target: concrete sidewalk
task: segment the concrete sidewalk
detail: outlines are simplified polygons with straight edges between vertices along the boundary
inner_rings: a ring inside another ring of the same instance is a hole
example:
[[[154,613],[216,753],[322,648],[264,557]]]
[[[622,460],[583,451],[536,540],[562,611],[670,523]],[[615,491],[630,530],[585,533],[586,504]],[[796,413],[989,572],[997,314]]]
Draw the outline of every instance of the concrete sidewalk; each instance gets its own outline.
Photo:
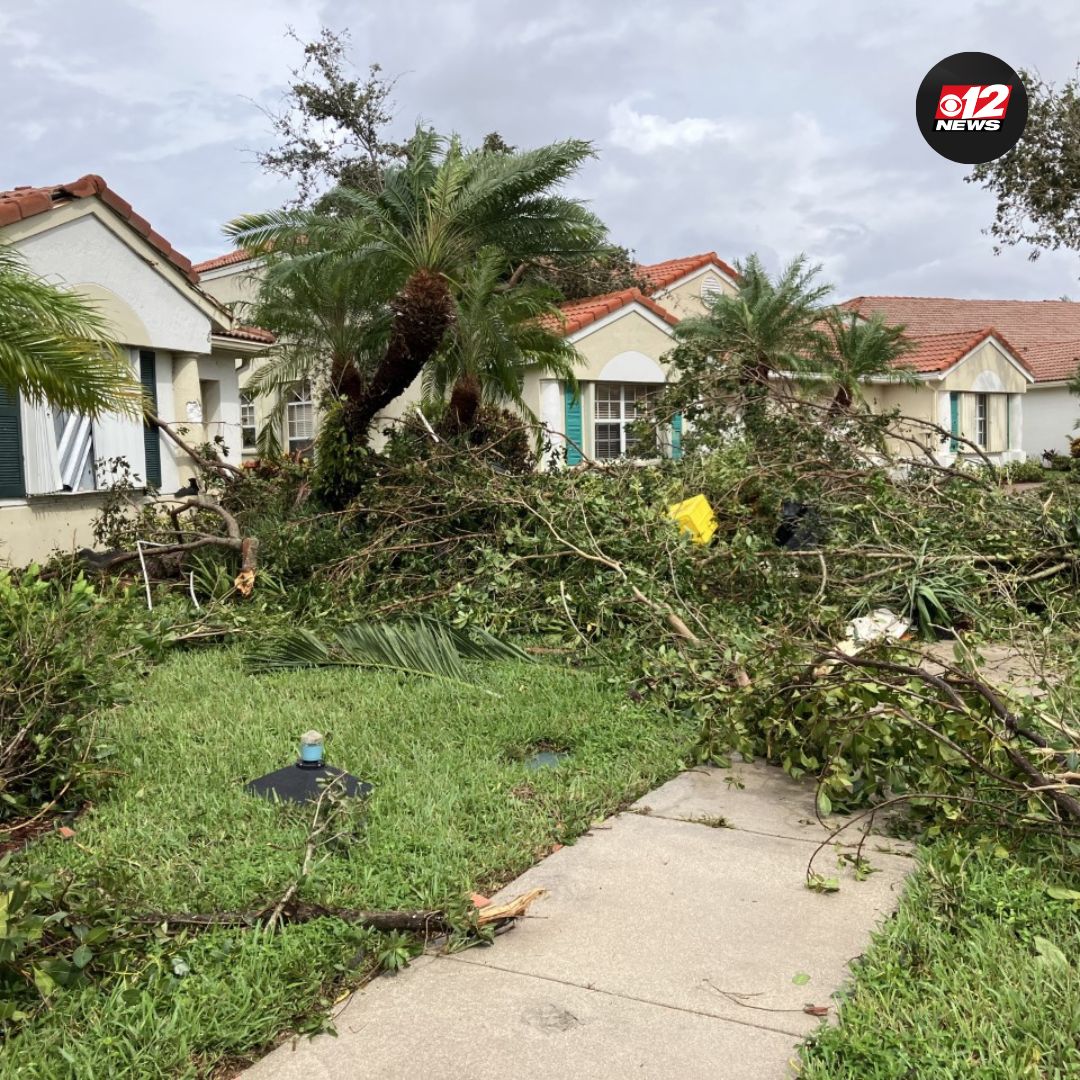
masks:
[[[338,1036],[289,1041],[245,1074],[251,1080],[357,1080],[423,1077],[427,1080],[501,1080],[509,1076],[556,1080],[624,1078],[758,1080],[791,1076],[798,1042],[824,1021],[802,1011],[807,1004],[836,1007],[830,995],[845,981],[848,963],[863,951],[874,928],[893,907],[912,862],[902,843],[871,837],[862,852],[875,871],[860,883],[843,857],[859,838],[854,828],[834,836],[814,819],[812,790],[763,765],[737,765],[730,770],[702,769],[685,773],[532,868],[494,898],[498,902],[537,887],[549,890],[520,925],[491,945],[448,956],[425,956],[400,975],[378,979],[348,1000],[336,1017]],[[814,863],[819,873],[842,880],[840,892],[822,895],[804,886],[808,859],[822,840],[829,841]]]

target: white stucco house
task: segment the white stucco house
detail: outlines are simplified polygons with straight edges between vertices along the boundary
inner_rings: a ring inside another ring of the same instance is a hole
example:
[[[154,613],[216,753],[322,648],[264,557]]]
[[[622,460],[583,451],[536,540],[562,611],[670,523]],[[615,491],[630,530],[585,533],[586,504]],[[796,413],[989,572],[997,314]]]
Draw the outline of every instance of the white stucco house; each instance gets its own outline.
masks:
[[[106,318],[112,338],[126,350],[161,419],[184,429],[186,442],[194,446],[220,438],[228,460],[241,461],[241,412],[237,368],[243,360],[266,349],[273,339],[267,332],[238,325],[225,307],[200,288],[194,267],[99,177],[90,174],[70,184],[0,191],[0,241],[18,248],[33,273],[91,299]],[[108,415],[94,420],[60,412],[0,393],[0,561],[18,565],[47,556],[52,549],[70,550],[92,545],[91,524],[102,504],[102,490],[114,480],[105,463],[122,456],[142,483],[172,493],[194,473],[193,463],[167,437],[136,419]]]

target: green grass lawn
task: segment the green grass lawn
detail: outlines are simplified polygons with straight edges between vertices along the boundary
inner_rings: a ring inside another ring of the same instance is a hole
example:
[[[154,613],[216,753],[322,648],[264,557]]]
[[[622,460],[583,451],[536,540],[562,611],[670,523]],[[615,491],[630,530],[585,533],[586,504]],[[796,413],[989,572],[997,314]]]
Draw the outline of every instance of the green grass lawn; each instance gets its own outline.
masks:
[[[75,824],[75,840],[43,839],[18,858],[23,866],[62,867],[102,883],[127,911],[215,911],[272,904],[296,876],[307,831],[307,816],[244,794],[242,782],[293,761],[298,734],[313,726],[327,734],[327,759],[375,785],[353,837],[318,867],[301,894],[309,900],[355,907],[394,909],[458,904],[472,891],[491,892],[548,852],[553,844],[570,842],[593,822],[677,771],[695,734],[666,714],[632,703],[623,686],[592,673],[545,665],[494,665],[481,668],[482,685],[500,695],[424,680],[337,669],[256,676],[243,674],[237,651],[210,650],[178,655],[149,675],[136,701],[103,719],[104,734],[115,748],[113,783]],[[0,1078],[209,1076],[218,1065],[244,1060],[293,1025],[310,1030],[377,945],[370,933],[328,919],[287,928],[272,938],[255,931],[216,931],[190,938],[116,984],[68,992],[0,1049]],[[535,743],[571,751],[556,769],[528,772],[521,759]]]
[[[804,1051],[803,1080],[1061,1080],[1080,1076],[1080,904],[1051,897],[1047,887],[1080,888],[1080,882],[1061,878],[1062,855],[1049,844],[1029,846],[1016,857],[993,845],[976,849],[957,841],[938,844],[925,850],[921,869],[907,889],[899,909],[857,967],[852,991],[840,1008],[841,1026],[825,1028]]]

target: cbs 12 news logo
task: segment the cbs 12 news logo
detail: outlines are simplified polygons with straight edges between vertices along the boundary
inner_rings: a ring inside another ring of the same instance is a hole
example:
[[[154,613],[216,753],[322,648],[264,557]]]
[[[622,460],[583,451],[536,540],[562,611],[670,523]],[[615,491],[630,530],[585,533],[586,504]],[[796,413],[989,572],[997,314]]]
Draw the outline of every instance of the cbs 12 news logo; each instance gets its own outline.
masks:
[[[952,161],[967,164],[983,163],[1001,156],[1013,147],[1023,133],[1028,113],[1027,93],[1016,71],[1003,61],[987,53],[969,52],[952,55],[935,65],[922,81],[916,97],[916,119],[924,139],[938,153]]]

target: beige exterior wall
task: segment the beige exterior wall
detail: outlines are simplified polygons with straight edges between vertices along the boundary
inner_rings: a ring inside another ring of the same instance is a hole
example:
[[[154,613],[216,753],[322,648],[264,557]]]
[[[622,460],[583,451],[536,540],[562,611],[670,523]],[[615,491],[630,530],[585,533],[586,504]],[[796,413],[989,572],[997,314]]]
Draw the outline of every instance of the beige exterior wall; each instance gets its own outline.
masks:
[[[629,306],[570,337],[580,357],[576,372],[581,388],[582,438],[581,448],[587,457],[593,456],[594,388],[597,383],[661,384],[666,381],[666,366],[663,359],[674,346],[670,327],[640,306]],[[564,391],[561,385],[533,369],[526,373],[523,386],[524,405],[554,434],[553,442],[557,449],[565,445],[562,439],[566,426]]]
[[[84,547],[95,547],[91,524],[99,514],[105,498],[99,494],[76,495],[65,494],[54,496],[39,496],[26,501],[0,502],[0,565],[23,566],[35,561],[44,562],[53,551],[72,552]]]
[[[681,319],[689,317],[695,317],[706,314],[708,309],[708,298],[704,293],[711,288],[715,288],[728,295],[732,295],[738,290],[717,271],[707,267],[703,270],[697,271],[685,280],[657,293],[655,298],[659,303]]]
[[[200,287],[223,305],[236,312],[239,322],[244,323],[244,307],[253,304],[257,298],[262,272],[261,264],[253,262],[246,262],[208,272],[200,277]]]
[[[1025,393],[1030,380],[992,341],[988,339],[965,359],[945,374],[941,381],[941,389],[948,391],[959,391]]]

